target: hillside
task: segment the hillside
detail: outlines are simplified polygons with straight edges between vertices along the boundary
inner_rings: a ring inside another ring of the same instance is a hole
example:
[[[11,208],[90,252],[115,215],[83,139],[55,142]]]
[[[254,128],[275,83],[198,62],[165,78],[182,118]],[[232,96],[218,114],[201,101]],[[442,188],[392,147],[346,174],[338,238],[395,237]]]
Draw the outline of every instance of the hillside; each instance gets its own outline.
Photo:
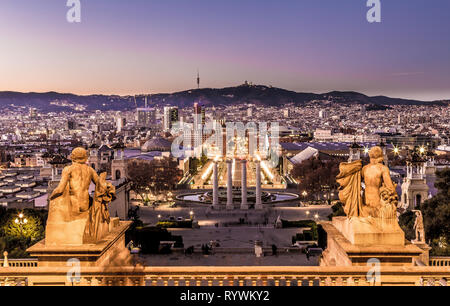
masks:
[[[422,101],[376,96],[372,97],[356,92],[347,92],[335,91],[323,94],[301,93],[288,90],[260,85],[251,85],[245,84],[240,86],[217,89],[207,88],[190,90],[168,94],[154,94],[149,101],[149,105],[176,105],[182,107],[189,106],[200,100],[205,106],[220,105],[234,105],[246,103],[269,106],[282,106],[288,103],[294,103],[298,105],[317,100],[326,100],[346,104],[387,105],[447,105],[450,101]],[[53,92],[41,93],[25,93],[5,91],[0,93],[0,108],[11,106],[35,107],[44,112],[56,111],[103,110],[130,110],[144,105],[144,100],[142,96],[136,98],[136,104],[133,96],[101,95],[91,95],[85,96]]]

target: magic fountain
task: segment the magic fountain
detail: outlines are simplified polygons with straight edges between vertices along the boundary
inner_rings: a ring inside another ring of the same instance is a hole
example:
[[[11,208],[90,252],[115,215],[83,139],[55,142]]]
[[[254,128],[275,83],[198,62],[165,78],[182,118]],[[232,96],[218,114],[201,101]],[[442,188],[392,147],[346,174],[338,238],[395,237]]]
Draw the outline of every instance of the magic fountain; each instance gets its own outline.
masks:
[[[212,204],[212,208],[217,210],[224,209],[230,210],[235,209],[235,204],[240,204],[240,209],[245,210],[252,208],[259,210],[262,209],[264,204],[270,204],[298,199],[300,197],[296,194],[283,192],[276,192],[270,193],[262,190],[262,183],[263,177],[266,184],[270,181],[274,190],[273,181],[279,180],[278,186],[282,186],[281,179],[272,172],[267,164],[268,162],[258,157],[247,161],[247,158],[238,159],[236,158],[224,160],[227,168],[219,169],[219,165],[223,165],[219,158],[217,158],[204,168],[206,169],[200,177],[203,186],[207,186],[212,187],[212,191],[184,194],[177,196],[178,200],[203,204]],[[250,186],[254,185],[255,189],[249,189],[249,179],[252,183]],[[218,176],[222,169],[225,175]],[[248,168],[255,169],[249,173]],[[212,184],[209,184],[211,179]],[[251,163],[252,166],[247,165]]]

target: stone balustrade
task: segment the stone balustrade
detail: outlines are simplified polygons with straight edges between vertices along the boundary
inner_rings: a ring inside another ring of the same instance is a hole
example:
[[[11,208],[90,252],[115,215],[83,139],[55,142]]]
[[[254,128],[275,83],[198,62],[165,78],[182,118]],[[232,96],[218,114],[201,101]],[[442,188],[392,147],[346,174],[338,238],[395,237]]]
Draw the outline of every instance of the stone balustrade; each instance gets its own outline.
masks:
[[[67,273],[73,271],[73,267],[8,267],[0,268],[0,285],[26,285],[30,286],[39,285],[68,285],[91,286],[363,286],[376,285],[447,286],[447,281],[450,277],[450,267],[407,267],[381,266],[379,282],[368,281],[367,277],[370,267],[306,267],[302,266],[280,267],[153,267],[131,267],[104,268],[98,267],[82,267],[78,279],[71,279],[67,277]]]
[[[38,260],[36,259],[12,259],[8,260],[9,267],[37,267],[38,265]]]
[[[0,262],[0,268],[3,267],[37,267],[38,265],[38,261],[36,258],[16,259],[9,259],[8,256],[8,252],[4,251],[6,252],[3,252],[3,258]]]
[[[450,257],[430,257],[430,260],[429,264],[430,266],[443,267],[450,267]]]

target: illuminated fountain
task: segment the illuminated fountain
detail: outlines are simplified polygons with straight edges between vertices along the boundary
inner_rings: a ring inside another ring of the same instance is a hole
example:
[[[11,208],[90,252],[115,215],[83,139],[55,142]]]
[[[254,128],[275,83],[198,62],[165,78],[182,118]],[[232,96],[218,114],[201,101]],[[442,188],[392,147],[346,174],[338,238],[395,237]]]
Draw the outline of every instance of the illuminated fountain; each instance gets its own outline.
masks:
[[[210,161],[203,167],[203,171],[194,178],[195,183],[192,185],[193,189],[213,189],[210,191],[180,195],[176,199],[192,202],[206,204],[211,204],[213,209],[224,209],[231,210],[237,208],[238,203],[241,210],[247,210],[251,208],[262,210],[265,204],[294,200],[298,198],[297,194],[277,192],[270,193],[261,189],[283,189],[287,186],[281,182],[281,177],[275,168],[271,167],[268,161],[262,158],[259,152],[250,157],[248,153],[248,141],[244,138],[235,137],[233,142],[234,146],[233,152],[227,156],[229,158],[223,158],[217,153],[210,157]]]
[[[176,199],[180,200],[204,204],[211,204],[213,209],[218,210],[222,209],[233,210],[239,205],[239,209],[246,210],[253,208],[259,210],[263,209],[265,204],[270,204],[298,199],[298,195],[291,193],[262,191],[263,187],[268,187],[275,177],[268,165],[268,161],[262,160],[257,154],[257,158],[239,159],[235,158],[222,160],[218,157],[205,166],[205,170],[200,176],[205,189],[213,189],[209,191],[179,195]],[[252,171],[247,170],[252,169]]]

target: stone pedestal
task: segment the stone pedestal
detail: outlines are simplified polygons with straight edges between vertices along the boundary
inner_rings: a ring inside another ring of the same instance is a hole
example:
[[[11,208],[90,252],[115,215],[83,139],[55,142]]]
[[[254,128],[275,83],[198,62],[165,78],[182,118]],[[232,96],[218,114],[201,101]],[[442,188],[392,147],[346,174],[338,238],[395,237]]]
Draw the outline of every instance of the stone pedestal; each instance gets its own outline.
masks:
[[[110,225],[110,231],[102,240],[95,244],[65,245],[49,245],[45,243],[45,239],[39,242],[28,249],[30,256],[38,259],[38,267],[67,267],[69,259],[79,259],[81,267],[97,267],[126,266],[131,264],[131,256],[129,251],[125,245],[125,233],[131,224],[129,221],[120,221],[117,219],[112,219]]]
[[[379,220],[372,220],[364,218],[352,218],[351,220],[344,217],[335,217],[332,222],[320,222],[327,234],[327,247],[322,256],[320,263],[321,266],[367,266],[370,259],[375,259],[379,260],[382,266],[413,266],[423,251],[418,247],[405,240],[403,232],[396,222],[387,226],[380,227]]]
[[[233,203],[233,199],[232,190],[233,186],[232,167],[232,160],[229,159],[226,161],[227,165],[227,198],[226,209],[229,210],[233,210],[234,208]]]
[[[412,244],[416,246],[422,250],[422,254],[417,258],[416,263],[417,265],[428,266],[430,261],[429,250],[430,252],[431,248],[428,244],[421,242],[412,241]]]
[[[346,217],[335,217],[332,221],[332,225],[351,243],[355,245],[365,246],[382,245],[388,245],[401,246],[405,245],[405,234],[398,224],[399,223],[395,220],[390,221],[390,224],[385,220],[382,225],[380,219],[368,218],[357,218],[355,217],[350,219]]]
[[[45,244],[48,246],[52,246],[64,244],[65,245],[83,245],[83,236],[87,221],[87,217],[88,213],[86,212],[79,217],[81,218],[68,222],[53,222],[50,217],[47,222],[46,229],[46,233]]]

